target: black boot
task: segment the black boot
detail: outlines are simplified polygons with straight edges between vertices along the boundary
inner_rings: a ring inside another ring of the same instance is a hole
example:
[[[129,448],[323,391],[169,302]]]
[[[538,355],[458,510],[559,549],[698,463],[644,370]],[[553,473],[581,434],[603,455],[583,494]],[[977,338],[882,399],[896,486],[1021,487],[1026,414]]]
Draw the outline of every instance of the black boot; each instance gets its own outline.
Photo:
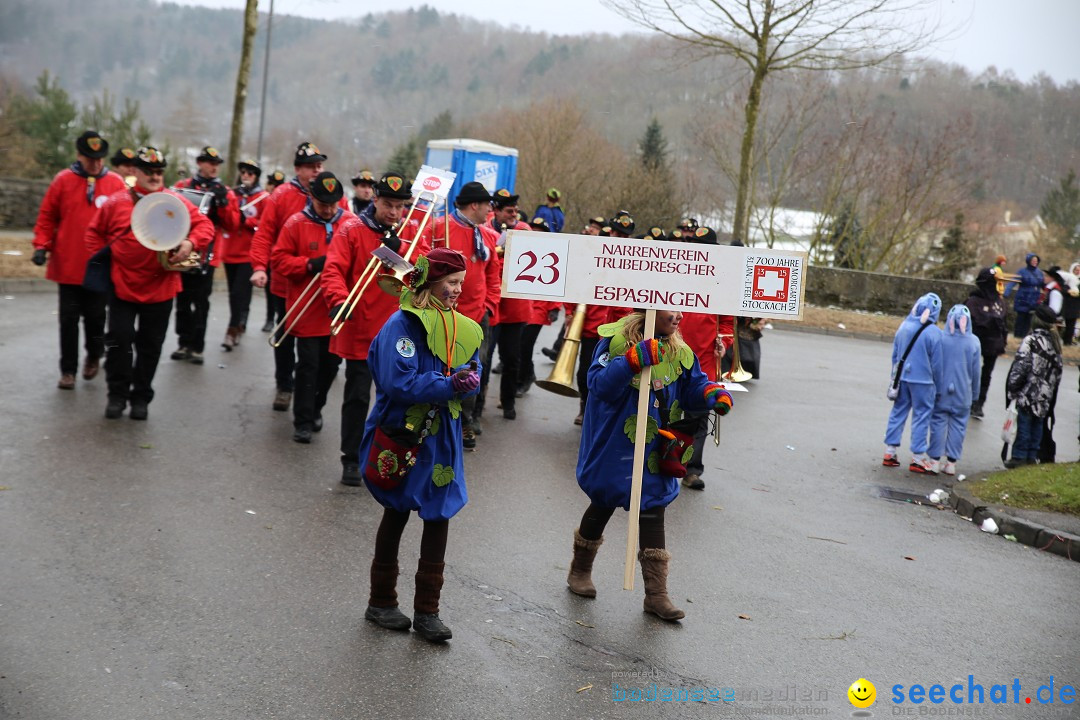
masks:
[[[411,622],[409,618],[400,611],[397,601],[396,582],[399,571],[397,563],[380,563],[373,560],[370,573],[371,587],[369,605],[365,613],[365,618],[387,629],[403,631],[410,628]]]
[[[433,563],[420,559],[415,577],[415,587],[413,629],[424,639],[432,643],[444,642],[452,638],[452,632],[439,618],[439,602],[443,580],[444,563]]]

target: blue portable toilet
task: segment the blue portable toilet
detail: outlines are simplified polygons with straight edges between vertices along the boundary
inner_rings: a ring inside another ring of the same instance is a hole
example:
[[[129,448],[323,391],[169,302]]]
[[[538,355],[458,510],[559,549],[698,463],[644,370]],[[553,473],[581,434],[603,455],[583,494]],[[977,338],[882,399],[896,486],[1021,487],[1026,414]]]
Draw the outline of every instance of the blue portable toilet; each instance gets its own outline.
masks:
[[[456,178],[448,199],[451,206],[460,190],[467,182],[478,181],[491,193],[501,188],[506,188],[512,193],[515,187],[518,150],[475,139],[455,138],[428,141],[425,164],[437,168],[456,172]]]

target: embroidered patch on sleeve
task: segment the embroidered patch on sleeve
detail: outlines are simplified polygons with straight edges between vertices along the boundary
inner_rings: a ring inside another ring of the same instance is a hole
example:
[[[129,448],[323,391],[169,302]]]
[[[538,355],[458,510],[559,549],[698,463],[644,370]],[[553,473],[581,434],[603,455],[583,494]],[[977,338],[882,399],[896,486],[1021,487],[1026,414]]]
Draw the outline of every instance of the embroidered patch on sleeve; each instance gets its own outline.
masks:
[[[410,358],[414,356],[416,352],[416,347],[414,342],[408,337],[401,337],[396,342],[395,347],[397,351],[402,357]]]

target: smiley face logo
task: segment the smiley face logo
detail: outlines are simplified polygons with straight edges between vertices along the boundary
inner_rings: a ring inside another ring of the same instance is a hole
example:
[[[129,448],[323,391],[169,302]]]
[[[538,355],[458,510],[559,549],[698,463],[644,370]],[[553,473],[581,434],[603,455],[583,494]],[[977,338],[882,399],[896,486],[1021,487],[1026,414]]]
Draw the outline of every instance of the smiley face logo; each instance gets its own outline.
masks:
[[[862,677],[850,686],[847,693],[849,700],[854,707],[859,708],[867,708],[874,704],[876,697],[876,687],[871,683]]]

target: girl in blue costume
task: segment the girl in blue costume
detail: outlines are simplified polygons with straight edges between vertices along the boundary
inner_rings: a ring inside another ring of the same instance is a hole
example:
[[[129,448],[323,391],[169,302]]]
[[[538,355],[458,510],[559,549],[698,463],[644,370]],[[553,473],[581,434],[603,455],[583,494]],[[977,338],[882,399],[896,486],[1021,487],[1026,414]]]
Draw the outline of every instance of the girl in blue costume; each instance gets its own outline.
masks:
[[[385,511],[377,533],[371,573],[371,593],[365,618],[394,631],[412,628],[426,640],[442,643],[453,635],[438,616],[449,521],[467,502],[462,454],[461,399],[477,392],[480,384],[479,350],[483,332],[478,324],[452,309],[460,295],[466,268],[465,257],[453,250],[438,247],[419,260],[401,295],[400,310],[390,317],[372,342],[368,358],[376,388],[376,402],[367,422],[360,450],[365,484]],[[418,567],[415,579],[414,616],[412,621],[398,609],[396,586],[399,542],[406,523],[414,509],[424,522]]]
[[[928,453],[934,462],[935,469],[951,476],[956,474],[956,463],[960,459],[972,403],[977,400],[980,387],[981,344],[971,331],[971,315],[967,305],[953,305],[947,316],[946,332],[942,334],[943,385],[938,393],[931,419]],[[944,465],[939,461],[944,451],[945,457]]]
[[[889,416],[884,440],[886,446],[882,464],[888,467],[899,466],[898,452],[909,411],[912,415],[910,442],[912,456],[909,471],[923,474],[937,474],[934,465],[927,455],[930,422],[936,395],[943,386],[943,372],[940,329],[936,325],[941,307],[941,299],[934,293],[928,293],[918,299],[909,315],[903,320],[894,337],[892,352],[892,365],[894,371],[911,342],[915,338],[904,364],[899,383],[898,393]],[[927,327],[916,337],[921,326]]]
[[[684,412],[715,410],[723,416],[732,408],[731,395],[704,375],[692,350],[683,341],[678,331],[682,312],[658,311],[656,317],[656,338],[643,339],[644,313],[636,312],[598,329],[600,340],[588,371],[588,401],[585,408],[577,471],[578,483],[592,501],[574,534],[574,554],[567,582],[571,591],[584,597],[595,598],[596,592],[590,573],[606,524],[617,507],[629,510],[640,375],[645,366],[653,366],[640,510],[639,557],[645,588],[644,610],[668,621],[679,620],[686,615],[669,600],[666,585],[670,555],[665,544],[664,511],[680,492],[677,476],[686,473],[683,465],[692,453],[693,436],[676,431],[669,425],[681,419]]]

